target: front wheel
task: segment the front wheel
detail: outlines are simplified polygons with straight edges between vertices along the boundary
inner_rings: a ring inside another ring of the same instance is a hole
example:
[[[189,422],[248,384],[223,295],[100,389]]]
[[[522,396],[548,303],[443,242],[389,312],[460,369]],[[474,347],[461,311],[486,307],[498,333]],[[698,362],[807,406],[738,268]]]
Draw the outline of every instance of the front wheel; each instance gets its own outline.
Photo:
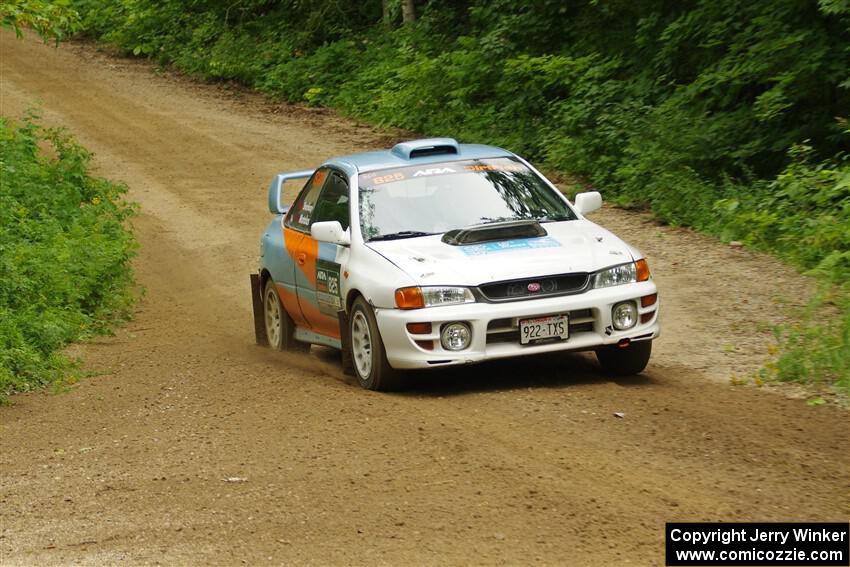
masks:
[[[351,360],[358,382],[363,388],[378,391],[385,391],[392,390],[398,387],[399,381],[398,372],[389,365],[382,339],[381,339],[373,309],[362,297],[358,297],[354,302],[348,319],[349,323],[349,329]]]
[[[266,284],[263,297],[263,306],[265,327],[269,345],[276,350],[289,351],[298,351],[303,352],[309,350],[309,345],[295,340],[294,335],[295,326],[293,321],[282,305],[276,286],[273,280],[269,278]]]
[[[602,369],[608,374],[619,376],[628,376],[638,374],[644,370],[647,365],[650,358],[652,346],[652,341],[647,340],[630,343],[628,347],[620,347],[614,346],[601,348],[596,351],[596,355]]]

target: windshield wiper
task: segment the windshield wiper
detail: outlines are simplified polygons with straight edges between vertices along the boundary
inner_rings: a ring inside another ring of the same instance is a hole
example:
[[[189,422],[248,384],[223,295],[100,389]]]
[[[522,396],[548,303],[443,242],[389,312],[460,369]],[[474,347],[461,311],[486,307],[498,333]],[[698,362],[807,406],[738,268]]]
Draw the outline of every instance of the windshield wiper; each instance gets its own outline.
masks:
[[[409,238],[434,235],[434,233],[419,231],[402,231],[398,232],[379,235],[369,239],[368,242]]]
[[[520,220],[534,220],[532,219],[526,219],[522,217],[513,216],[509,217],[505,216],[503,217],[479,217],[482,222],[478,224],[489,224]]]
[[[562,216],[550,216],[552,217],[546,216],[535,219],[540,223],[557,222],[571,220],[575,220],[571,217],[567,216],[560,215]]]

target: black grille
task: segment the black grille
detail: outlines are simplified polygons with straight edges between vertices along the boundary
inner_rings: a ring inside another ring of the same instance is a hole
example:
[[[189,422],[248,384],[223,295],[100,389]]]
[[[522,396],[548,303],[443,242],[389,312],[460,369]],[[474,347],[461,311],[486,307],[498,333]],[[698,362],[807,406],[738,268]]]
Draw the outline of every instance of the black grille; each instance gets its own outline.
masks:
[[[588,272],[575,273],[497,282],[482,285],[478,287],[486,299],[493,301],[504,301],[530,299],[541,297],[572,294],[580,292],[586,288],[588,280]]]

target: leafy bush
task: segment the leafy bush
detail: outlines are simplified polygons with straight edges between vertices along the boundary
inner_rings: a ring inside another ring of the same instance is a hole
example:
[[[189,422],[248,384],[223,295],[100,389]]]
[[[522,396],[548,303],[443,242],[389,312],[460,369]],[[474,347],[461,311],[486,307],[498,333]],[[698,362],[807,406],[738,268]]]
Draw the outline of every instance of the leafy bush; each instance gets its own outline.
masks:
[[[70,8],[67,1],[58,1],[50,2],[42,0],[0,0],[0,26],[7,28],[13,28],[18,37],[22,37],[24,28],[31,28],[46,41],[51,39],[58,43],[66,34],[74,32],[78,23],[79,15],[76,11]]]
[[[792,148],[790,152],[791,162],[773,181],[754,184],[747,191],[737,191],[736,196],[718,201],[715,206],[717,227],[724,237],[741,241],[762,249],[777,251],[804,268],[815,269],[816,274],[836,284],[850,280],[850,161],[843,158],[814,163],[812,148],[804,144]]]
[[[67,343],[90,335],[108,332],[111,325],[127,316],[132,297],[130,291],[132,274],[129,262],[136,248],[126,221],[134,210],[122,200],[125,187],[88,175],[89,153],[62,130],[43,130],[30,115],[18,126],[0,117],[0,399],[14,391],[22,391],[57,380],[69,366],[69,361],[56,352]],[[50,159],[42,149],[46,145],[56,157]]]

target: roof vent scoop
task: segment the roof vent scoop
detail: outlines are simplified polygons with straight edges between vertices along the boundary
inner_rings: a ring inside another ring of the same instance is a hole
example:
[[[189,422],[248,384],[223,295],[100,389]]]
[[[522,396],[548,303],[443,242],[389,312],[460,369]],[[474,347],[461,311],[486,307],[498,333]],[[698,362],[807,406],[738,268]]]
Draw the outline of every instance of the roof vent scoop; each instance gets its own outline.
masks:
[[[391,153],[403,159],[408,160],[435,155],[458,154],[460,153],[459,145],[457,141],[451,138],[430,138],[399,143],[391,149]]]

